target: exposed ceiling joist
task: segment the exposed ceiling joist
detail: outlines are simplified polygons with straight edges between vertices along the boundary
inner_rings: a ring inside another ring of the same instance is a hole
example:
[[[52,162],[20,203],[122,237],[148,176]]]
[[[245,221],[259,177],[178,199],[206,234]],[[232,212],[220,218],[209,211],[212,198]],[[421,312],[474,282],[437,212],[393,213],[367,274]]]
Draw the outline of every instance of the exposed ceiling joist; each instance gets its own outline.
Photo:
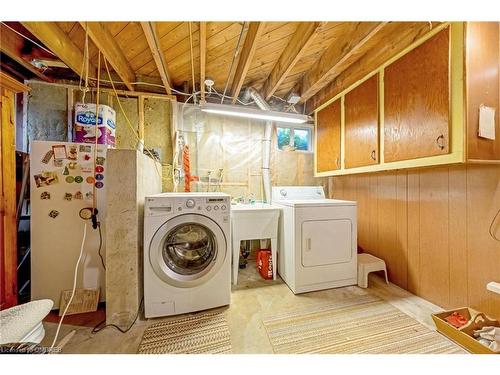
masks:
[[[55,54],[72,70],[79,76],[81,76],[82,72],[84,57],[83,53],[64,31],[54,22],[22,22],[23,25],[38,39]],[[89,75],[95,79],[97,70],[93,65],[89,63]]]
[[[297,62],[299,61],[307,47],[308,47],[318,33],[324,26],[325,22],[301,22],[298,27],[292,38],[283,52],[263,86],[263,93],[266,100],[269,100],[288,75]]]
[[[17,63],[41,79],[45,81],[51,82],[53,80],[48,77],[40,70],[38,69],[22,56],[22,50],[26,42],[22,37],[11,30],[3,24],[0,24],[0,51],[8,56]]]
[[[360,57],[363,47],[379,32],[389,23],[387,22],[374,23],[368,22],[358,22],[352,33],[346,35],[347,42],[343,43],[334,42],[325,52],[316,63],[302,79],[302,83],[301,102],[304,102],[315,94],[330,82],[348,66],[348,62]]]
[[[243,47],[241,51],[237,66],[233,80],[231,91],[233,97],[232,101],[233,105],[236,101],[244,82],[251,63],[259,40],[265,28],[265,22],[250,22]]]
[[[134,91],[134,87],[131,82],[135,82],[135,74],[118,44],[103,22],[80,22],[80,23],[84,30],[88,30],[88,34],[90,38],[101,52],[114,69],[130,91]]]
[[[206,43],[207,33],[206,22],[200,22],[199,28],[200,36],[199,44],[200,52],[200,81],[201,101],[202,105],[205,101],[205,85],[206,59]]]
[[[143,30],[157,68],[166,91],[168,95],[172,95],[171,86],[167,65],[165,57],[161,47],[156,25],[154,22],[140,22]]]

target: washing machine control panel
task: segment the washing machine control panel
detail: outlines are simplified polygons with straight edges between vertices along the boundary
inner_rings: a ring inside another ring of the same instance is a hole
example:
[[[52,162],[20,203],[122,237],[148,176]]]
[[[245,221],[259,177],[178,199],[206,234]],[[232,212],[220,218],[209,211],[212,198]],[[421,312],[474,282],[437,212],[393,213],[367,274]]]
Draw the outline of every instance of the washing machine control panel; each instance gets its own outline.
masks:
[[[146,216],[165,216],[182,214],[187,213],[196,213],[196,212],[215,215],[216,214],[228,214],[230,207],[229,197],[201,197],[192,196],[188,197],[177,197],[168,200],[153,198],[147,198],[146,203]]]

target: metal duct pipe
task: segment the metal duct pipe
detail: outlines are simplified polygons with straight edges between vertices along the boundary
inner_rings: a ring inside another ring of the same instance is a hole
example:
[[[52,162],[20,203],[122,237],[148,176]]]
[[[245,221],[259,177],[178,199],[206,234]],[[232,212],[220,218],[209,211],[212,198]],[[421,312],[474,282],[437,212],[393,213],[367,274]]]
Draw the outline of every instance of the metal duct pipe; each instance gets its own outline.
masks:
[[[267,203],[271,203],[271,187],[270,164],[271,145],[271,141],[273,125],[273,121],[266,121],[262,151],[263,149],[262,162],[262,172],[264,191],[264,199]],[[260,94],[253,87],[249,87],[245,92],[244,96],[247,100],[251,98],[261,110],[272,110],[268,104]]]

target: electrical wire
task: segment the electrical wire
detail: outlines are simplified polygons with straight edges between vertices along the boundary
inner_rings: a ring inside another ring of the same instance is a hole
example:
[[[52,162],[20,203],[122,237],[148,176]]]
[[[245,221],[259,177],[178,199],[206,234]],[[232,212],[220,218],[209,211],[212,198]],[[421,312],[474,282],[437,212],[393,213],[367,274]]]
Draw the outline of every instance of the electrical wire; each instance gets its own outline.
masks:
[[[79,256],[75,265],[72,292],[68,302],[61,316],[53,341],[49,350],[51,353],[55,345],[60,332],[61,325],[69,307],[71,304],[75,294],[78,275],[78,268],[81,260],[86,239],[87,228],[87,224],[85,223]]]
[[[242,28],[240,33],[236,47],[234,53],[231,63],[227,78],[225,87],[222,96],[221,100],[221,104],[223,104],[226,93],[233,68],[234,63],[237,56],[239,52],[239,49],[242,38],[243,32],[244,34],[245,26],[246,22],[243,22]]]
[[[104,260],[102,254],[101,255],[102,245],[103,241],[102,240],[101,223],[99,221],[98,225],[99,241],[98,254],[100,258],[103,269],[106,270],[106,268]]]
[[[193,93],[195,90],[195,79],[194,68],[193,49],[192,30],[192,26],[191,22],[188,22],[189,29],[190,49],[191,70],[192,78],[192,87]],[[197,99],[196,101],[196,96],[193,96],[193,100],[196,105]]]
[[[153,162],[157,160],[149,150],[145,147],[144,142],[140,139],[130,121],[127,116],[119,98],[118,94],[115,88],[114,83],[111,77],[106,58],[104,58],[104,62],[108,77],[110,81],[120,109],[126,120],[126,122],[129,127],[136,138],[139,144],[141,144],[144,151],[146,151],[153,160]],[[162,177],[160,172],[158,171],[156,163],[154,163],[155,169],[157,173],[160,178]]]
[[[89,76],[89,62],[88,39],[88,29],[87,24],[86,22],[85,31],[85,35],[84,54],[82,62],[82,66],[81,71],[79,82],[79,88],[81,92],[82,90],[82,103],[85,104],[85,98],[86,94],[89,90],[88,84]],[[82,87],[82,78],[84,75],[84,70],[85,72],[85,85],[83,89]]]
[[[500,208],[495,215],[489,227],[489,233],[492,238],[497,241],[500,242],[500,239],[497,237],[496,236],[493,230],[493,227],[497,219],[500,214]]]
[[[0,21],[1,25],[2,24],[11,30],[25,39],[29,41],[45,51],[52,55],[56,57],[59,57],[51,51],[35,41],[16,30],[4,22]]]
[[[135,317],[131,324],[125,329],[123,329],[117,325],[113,324],[107,324],[103,326],[101,325],[106,321],[105,319],[99,323],[92,329],[91,334],[95,334],[99,332],[108,327],[112,327],[124,334],[125,333],[129,331],[136,322],[142,310],[144,297],[140,300],[140,304]]]
[[[98,137],[99,133],[98,121],[99,117],[99,110],[100,88],[100,77],[101,57],[101,53],[99,49],[98,54],[98,68],[97,72],[98,76],[97,83],[96,102],[95,115],[95,139],[93,157],[93,176],[96,173],[97,159]],[[97,192],[96,185],[97,184],[93,183],[92,188],[93,200],[93,204],[92,208],[93,208],[92,214],[96,216],[97,202]],[[93,225],[95,222],[93,220]]]
[[[137,85],[152,86],[156,87],[165,88],[164,85],[140,81],[130,82],[131,85]],[[175,92],[176,94],[190,97],[193,96],[193,93],[187,93],[171,88],[171,91]],[[255,103],[253,100],[247,103],[244,102],[237,98],[237,102],[242,105],[246,106],[251,105]],[[110,82],[116,83],[125,84],[125,82],[117,80],[111,81],[109,80],[101,79],[100,82],[112,83]],[[222,98],[224,95],[219,92],[212,86],[212,91],[218,96]],[[273,97],[277,98],[282,101],[286,103],[286,100],[277,96],[273,95]],[[226,95],[224,97],[226,99],[233,99],[234,97]],[[96,81],[96,78],[90,77],[89,76],[88,80]],[[210,96],[209,91],[205,95]],[[195,94],[201,93],[198,90]]]

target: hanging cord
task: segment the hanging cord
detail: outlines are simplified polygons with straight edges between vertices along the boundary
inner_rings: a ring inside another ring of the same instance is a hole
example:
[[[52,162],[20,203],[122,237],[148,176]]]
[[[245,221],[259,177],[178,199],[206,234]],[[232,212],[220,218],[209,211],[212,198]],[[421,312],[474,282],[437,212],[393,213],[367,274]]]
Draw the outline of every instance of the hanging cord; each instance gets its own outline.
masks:
[[[195,91],[195,80],[194,69],[193,50],[192,30],[192,23],[188,21],[189,29],[190,49],[191,66],[192,80],[192,88],[193,94]],[[193,101],[196,105],[197,100],[196,99],[196,95],[194,95],[193,97]],[[202,84],[204,83],[200,83],[200,85]]]
[[[79,256],[75,265],[74,274],[72,293],[60,319],[58,325],[53,341],[49,350],[49,354],[53,350],[60,332],[61,325],[69,307],[71,304],[75,294],[78,275],[78,268],[81,260],[86,239],[87,228],[87,224],[85,223]]]
[[[88,31],[87,22],[85,25],[85,35],[84,54],[82,62],[82,67],[79,82],[79,88],[81,92],[82,90],[82,103],[85,104],[85,98],[86,94],[89,90],[88,82],[89,80],[89,62],[88,39]],[[82,89],[82,78],[85,74],[85,85]]]
[[[500,242],[500,240],[495,234],[493,230],[493,227],[496,222],[497,218],[500,214],[500,208],[495,215],[489,227],[489,233],[492,238],[497,241]]]
[[[101,223],[99,222],[98,224],[99,240],[98,254],[100,258],[103,269],[106,270],[105,262],[101,252],[102,248],[103,238],[102,239]]]
[[[239,52],[240,45],[245,28],[245,26],[246,22],[243,22],[242,28],[240,33],[233,57],[231,62],[229,71],[224,90],[222,96],[221,100],[221,104],[223,104],[226,94],[229,82],[233,68],[234,63]]]
[[[92,329],[91,334],[95,334],[99,332],[108,327],[112,327],[124,334],[125,333],[129,331],[136,322],[139,316],[143,309],[143,297],[140,302],[140,304],[135,317],[131,324],[125,329],[123,329],[117,325],[113,324],[107,324],[103,326],[101,326],[105,323],[105,319],[99,323]]]
[[[118,94],[114,85],[114,82],[111,77],[106,58],[104,58],[104,63],[107,73],[108,77],[115,95],[116,96],[119,107],[125,119],[127,124],[136,138],[138,142],[138,143],[142,145],[143,150],[145,150],[151,158],[155,161],[157,160],[149,150],[145,147],[144,142],[140,139],[126,114],[125,110],[124,110],[120,100]],[[154,164],[156,172],[160,178],[162,177],[160,172],[159,172],[157,168],[156,161]]]

